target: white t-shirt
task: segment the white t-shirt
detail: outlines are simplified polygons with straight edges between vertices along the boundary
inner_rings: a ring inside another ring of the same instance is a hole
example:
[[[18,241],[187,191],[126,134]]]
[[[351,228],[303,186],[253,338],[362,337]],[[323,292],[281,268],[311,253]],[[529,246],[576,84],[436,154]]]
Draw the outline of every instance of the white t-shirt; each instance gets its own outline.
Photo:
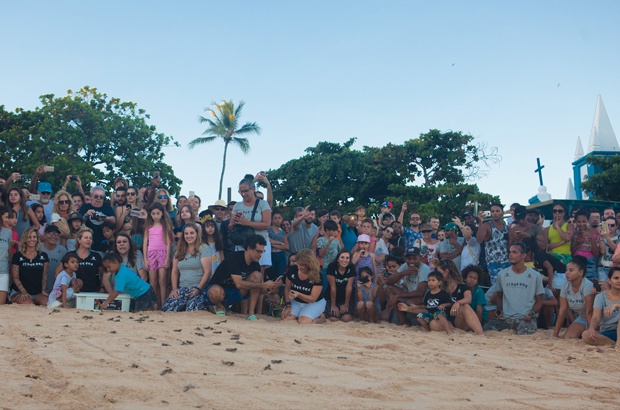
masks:
[[[515,273],[512,266],[499,271],[496,283],[498,292],[503,292],[503,316],[508,318],[514,315],[524,316],[534,307],[536,296],[545,294],[541,275],[536,271],[528,267],[522,274]]]

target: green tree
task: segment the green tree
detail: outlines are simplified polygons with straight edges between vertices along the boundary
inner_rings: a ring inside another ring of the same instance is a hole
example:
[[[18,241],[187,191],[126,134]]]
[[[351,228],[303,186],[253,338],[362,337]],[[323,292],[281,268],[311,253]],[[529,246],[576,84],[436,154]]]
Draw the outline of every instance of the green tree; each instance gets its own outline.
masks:
[[[193,140],[189,143],[189,148],[192,149],[197,145],[208,143],[220,138],[224,140],[224,149],[222,165],[222,170],[219,184],[218,199],[221,199],[222,195],[223,180],[225,172],[228,145],[232,143],[238,146],[244,154],[248,153],[250,149],[249,141],[244,137],[239,137],[235,135],[243,135],[253,133],[260,134],[261,128],[254,122],[252,123],[248,122],[238,128],[240,115],[245,102],[241,100],[237,108],[232,100],[224,101],[220,103],[212,102],[216,109],[206,108],[205,110],[212,118],[201,116],[199,122],[208,124],[208,128],[203,133],[207,137],[200,137]]]
[[[616,155],[612,157],[605,157],[589,156],[586,161],[602,172],[591,176],[588,180],[581,183],[581,188],[587,192],[592,199],[611,201],[620,201],[620,155]]]
[[[276,170],[269,170],[267,176],[271,182],[277,205],[287,207],[313,204],[330,210],[353,211],[358,205],[366,206],[368,214],[377,214],[380,210],[380,203],[385,200],[393,201],[395,207],[392,211],[398,215],[402,203],[407,202],[410,210],[415,209],[426,215],[439,215],[444,222],[454,215],[460,215],[465,209],[472,210],[475,201],[483,207],[487,207],[499,198],[480,192],[476,185],[467,182],[485,174],[490,166],[501,160],[494,149],[487,149],[483,144],[474,145],[473,136],[452,132],[442,133],[437,130],[432,130],[416,139],[407,141],[401,145],[389,144],[380,148],[364,146],[362,150],[351,149],[356,139],[351,139],[343,144],[327,142],[319,142],[316,147],[307,148],[303,157],[289,161]]]
[[[13,114],[0,107],[0,140],[5,148],[0,155],[0,170],[5,176],[16,171],[31,177],[38,165],[43,164],[54,166],[55,172],[45,174],[45,178],[56,188],[63,184],[66,175],[79,175],[84,184],[92,183],[110,185],[115,177],[123,176],[136,186],[149,185],[154,170],[160,171],[162,181],[172,194],[180,192],[181,180],[175,176],[172,167],[165,163],[161,147],[175,143],[173,138],[157,132],[155,126],[148,124],[149,115],[134,102],[123,102],[116,98],[111,98],[93,88],[86,86],[75,92],[69,90],[65,97],[56,97],[52,94],[40,96],[41,106],[32,111],[17,109]]]

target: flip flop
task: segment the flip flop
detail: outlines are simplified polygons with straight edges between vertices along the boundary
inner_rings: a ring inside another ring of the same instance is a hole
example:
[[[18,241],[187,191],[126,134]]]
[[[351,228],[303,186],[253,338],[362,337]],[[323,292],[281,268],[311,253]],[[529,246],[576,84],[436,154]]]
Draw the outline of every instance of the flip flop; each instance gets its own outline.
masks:
[[[226,316],[226,310],[215,310],[215,314],[218,316]]]
[[[255,315],[251,315],[247,317],[246,320],[253,321],[258,320],[257,316]]]

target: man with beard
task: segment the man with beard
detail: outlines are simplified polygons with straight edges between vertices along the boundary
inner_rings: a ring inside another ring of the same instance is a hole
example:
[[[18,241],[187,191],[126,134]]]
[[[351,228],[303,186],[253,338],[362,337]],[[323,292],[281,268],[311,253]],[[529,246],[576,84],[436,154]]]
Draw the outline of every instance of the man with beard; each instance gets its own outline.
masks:
[[[406,249],[414,248],[416,240],[422,238],[422,232],[420,231],[421,219],[420,214],[415,211],[411,213],[409,223],[410,221],[410,228],[405,227],[403,221],[404,215],[408,208],[407,203],[403,203],[401,208],[401,212],[398,219],[398,223],[399,221],[403,227],[403,235],[406,241]]]
[[[494,284],[498,273],[503,269],[509,267],[508,252],[508,227],[503,218],[504,214],[503,205],[496,203],[491,205],[491,221],[482,224],[478,230],[476,237],[479,244],[485,244],[485,254],[488,271],[491,281],[491,285]]]
[[[394,232],[392,236],[389,240],[390,244],[394,246],[405,248],[406,243],[406,239],[402,236],[403,231],[403,227],[401,223],[397,221],[393,221],[395,222],[392,222],[391,226]]]
[[[93,230],[93,240],[92,249],[96,251],[102,251],[103,231],[103,223],[106,222],[115,223],[116,221],[112,207],[108,204],[104,204],[105,196],[105,190],[100,186],[95,186],[91,192],[91,203],[83,205],[80,211],[86,220],[86,226]]]
[[[311,249],[317,251],[312,246],[313,241],[318,232],[318,226],[313,223],[315,216],[315,211],[308,209],[311,207],[308,206],[304,208],[298,207],[294,208],[295,216],[291,226],[291,231],[288,235],[288,239],[291,253],[300,251],[303,249]]]
[[[530,223],[526,218],[527,216],[527,209],[523,206],[518,206],[514,212],[515,224],[512,225],[509,231],[509,246],[511,246],[515,243],[531,237],[535,238],[538,249],[545,250],[547,245],[547,240],[542,229],[538,225]]]

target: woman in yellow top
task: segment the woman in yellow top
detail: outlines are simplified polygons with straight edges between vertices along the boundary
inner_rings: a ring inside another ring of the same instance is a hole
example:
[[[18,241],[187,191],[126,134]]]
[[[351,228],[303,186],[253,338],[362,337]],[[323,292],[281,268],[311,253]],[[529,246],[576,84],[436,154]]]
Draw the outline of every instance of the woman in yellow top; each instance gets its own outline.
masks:
[[[573,224],[565,221],[566,209],[565,204],[558,203],[553,206],[553,217],[552,224],[544,230],[548,240],[547,252],[559,259],[562,263],[566,264],[572,259],[571,250],[571,240],[574,230]],[[553,284],[551,284],[553,289],[560,289],[566,282],[565,274],[557,273],[554,276]]]

